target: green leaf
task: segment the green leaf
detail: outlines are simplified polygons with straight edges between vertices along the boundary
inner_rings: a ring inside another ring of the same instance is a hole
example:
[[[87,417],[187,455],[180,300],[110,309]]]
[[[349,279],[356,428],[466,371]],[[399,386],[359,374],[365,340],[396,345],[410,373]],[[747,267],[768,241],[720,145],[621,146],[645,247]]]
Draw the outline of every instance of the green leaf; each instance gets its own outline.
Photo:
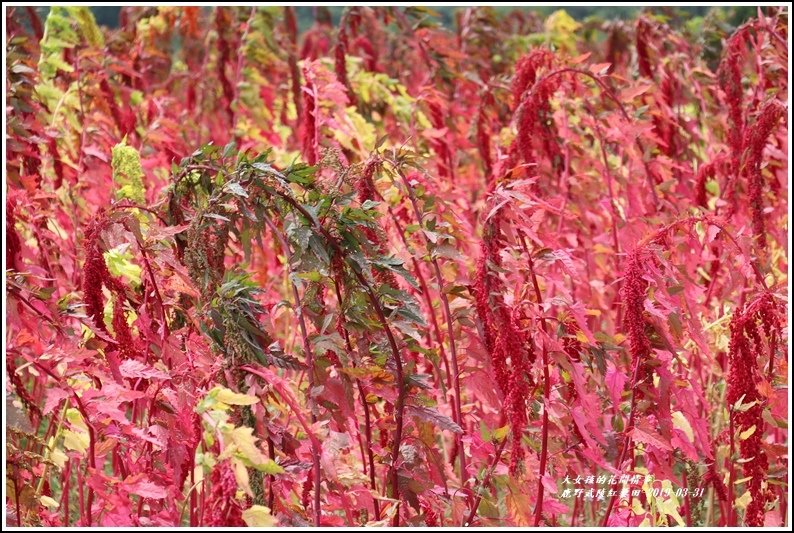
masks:
[[[312,230],[308,227],[300,225],[294,222],[292,222],[287,225],[286,231],[288,238],[296,247],[296,251],[304,252],[308,249],[310,240],[313,234]]]
[[[236,148],[236,143],[233,139],[225,146],[223,152],[222,157],[225,158],[229,157],[235,152]]]
[[[284,468],[282,467],[274,461],[266,457],[263,462],[253,465],[255,469],[264,473],[268,475],[276,475],[281,474],[285,472]]]
[[[428,421],[441,428],[455,433],[462,434],[463,432],[462,428],[448,417],[431,408],[408,405],[405,410],[412,416]]]
[[[144,173],[141,166],[140,157],[137,150],[133,147],[126,145],[126,140],[121,140],[123,141],[112,148],[112,159],[111,164],[113,181],[120,187],[116,192],[117,199],[128,199],[138,204],[146,204],[145,189],[143,181]]]
[[[390,270],[398,274],[402,277],[413,287],[417,289],[420,288],[417,281],[404,267],[403,260],[395,256],[389,256],[387,257],[377,257],[372,260],[372,264],[376,266]]]
[[[240,184],[236,182],[231,181],[226,184],[225,188],[235,195],[244,198],[248,198],[248,194],[245,190]]]
[[[213,218],[214,219],[228,222],[232,221],[230,219],[224,216],[214,213],[203,213],[203,217]]]
[[[129,245],[125,243],[114,248],[108,251],[104,252],[103,256],[107,265],[108,269],[112,275],[124,277],[132,282],[136,286],[141,284],[141,280],[142,268],[132,262],[133,256],[128,250]]]
[[[309,239],[309,247],[317,258],[325,265],[330,264],[330,256],[323,243],[316,235],[312,234]]]

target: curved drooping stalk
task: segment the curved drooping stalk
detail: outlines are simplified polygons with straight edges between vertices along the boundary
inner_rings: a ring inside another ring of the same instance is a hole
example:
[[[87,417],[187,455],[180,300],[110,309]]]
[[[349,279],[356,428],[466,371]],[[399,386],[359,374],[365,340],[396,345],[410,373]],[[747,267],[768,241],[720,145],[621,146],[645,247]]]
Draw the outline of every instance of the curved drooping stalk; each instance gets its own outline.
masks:
[[[588,109],[594,120],[593,122],[596,132],[599,137],[599,146],[606,177],[610,206],[611,230],[615,255],[615,260],[616,272],[621,272],[621,249],[618,234],[617,222],[618,218],[616,203],[613,187],[613,177],[609,166],[608,157],[606,151],[604,137],[598,122],[595,118],[595,114],[587,103]],[[620,286],[618,280],[617,291],[617,297],[615,303],[618,307],[618,312],[616,322],[618,325],[621,321],[620,292]]]
[[[308,221],[317,235],[323,237],[325,241],[331,248],[332,252],[346,262],[357,281],[363,288],[387,337],[395,364],[395,376],[398,388],[398,394],[395,406],[395,427],[392,446],[392,460],[389,471],[390,483],[393,498],[399,501],[399,482],[397,464],[400,455],[404,418],[405,403],[407,391],[404,379],[403,363],[401,353],[380,301],[371,285],[364,276],[356,262],[352,260],[326,228],[300,204],[291,195],[277,189],[268,189],[267,193],[278,197],[287,203]],[[286,183],[286,178],[278,172],[273,169],[269,170]],[[399,508],[394,516],[393,525],[399,525]]]
[[[554,77],[569,73],[584,76],[593,80],[607,97],[615,104],[626,122],[631,123],[632,121],[628,113],[623,105],[614,94],[612,90],[599,78],[591,73],[581,69],[566,67],[551,72],[546,74],[537,81],[529,91],[529,95],[523,98],[521,103],[516,110],[516,115],[520,115],[524,108],[531,99],[537,89]],[[645,170],[646,180],[649,189],[652,195],[654,207],[658,209],[659,205],[659,198],[652,177],[652,173],[647,162],[643,159],[642,163]],[[638,137],[634,142],[641,154],[645,152],[644,147]]]

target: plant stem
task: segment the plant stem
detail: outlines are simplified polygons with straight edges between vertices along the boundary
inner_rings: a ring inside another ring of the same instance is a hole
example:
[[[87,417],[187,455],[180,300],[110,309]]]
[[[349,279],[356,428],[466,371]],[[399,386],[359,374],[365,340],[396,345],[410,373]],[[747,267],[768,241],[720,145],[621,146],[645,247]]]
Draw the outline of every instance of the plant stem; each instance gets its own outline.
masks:
[[[542,424],[542,431],[541,450],[538,483],[538,493],[534,517],[534,526],[538,528],[542,514],[544,491],[543,478],[546,473],[546,469],[548,453],[548,437],[549,427],[548,406],[550,394],[550,377],[548,367],[548,354],[545,340],[542,347],[542,357],[544,388],[544,400]],[[523,234],[519,232],[521,242],[524,250],[527,256],[528,263],[536,298],[536,302],[542,328],[545,334],[548,335],[548,331],[542,308],[543,303],[542,296],[534,267],[532,256],[526,244]]]
[[[368,468],[364,475],[368,474],[370,481],[370,489],[373,491],[373,504],[376,520],[380,520],[380,506],[377,498],[374,493],[377,493],[377,488],[375,471],[374,454],[372,446],[372,434],[371,419],[369,407],[366,397],[366,392],[360,379],[356,378],[356,382],[365,417],[365,431],[367,450]],[[341,308],[343,300],[339,285],[335,283],[335,289],[340,309],[340,316],[346,347],[349,353],[353,354],[353,350],[348,331],[345,322],[344,314]],[[355,361],[352,366],[356,366]]]
[[[288,64],[290,72],[293,101],[296,110],[297,122],[300,122],[302,115],[302,103],[300,81],[300,74],[297,62],[297,25],[294,8],[290,5],[285,8],[285,24],[287,28],[287,33],[289,41],[288,54]]]
[[[476,515],[482,497],[481,492],[489,483],[492,475],[501,458],[504,449],[509,439],[505,437],[497,449],[494,455],[488,470],[481,483],[481,486],[477,493],[469,514],[463,526],[468,527],[471,525]]]
[[[464,432],[456,435],[457,446],[459,453],[461,483],[464,487],[468,487],[468,473],[466,457],[462,437],[465,432],[465,427],[462,420],[461,393],[456,345],[452,317],[448,297],[444,290],[444,281],[438,259],[434,256],[428,236],[423,233],[438,287],[439,297],[442,303],[446,323],[448,340],[450,348],[450,356],[452,384],[454,393],[454,407],[453,412],[454,420]],[[401,178],[406,189],[418,223],[422,227],[422,217],[414,191],[405,175],[396,165],[395,168]]]
[[[273,190],[273,193],[284,200],[310,222],[318,234],[323,236],[334,253],[345,260],[358,282],[364,289],[372,305],[378,320],[385,332],[395,363],[395,376],[398,388],[398,395],[394,408],[395,427],[392,446],[392,458],[390,469],[392,496],[395,500],[399,500],[399,486],[397,464],[400,454],[400,446],[402,438],[405,401],[407,393],[404,380],[403,364],[399,347],[388,322],[379,299],[372,287],[360,271],[358,263],[350,259],[333,236],[299,203],[290,195],[283,191]],[[399,526],[399,509],[395,514],[393,522],[394,527]],[[276,174],[286,181],[281,173]]]
[[[633,429],[636,403],[636,389],[641,361],[637,358],[633,373],[631,390],[632,394],[629,421],[625,431],[625,438],[622,450],[618,460],[615,468],[620,469],[630,446],[632,438],[631,433]],[[616,493],[610,500],[602,522],[602,527],[607,527],[609,517],[617,497]]]
[[[446,382],[438,369],[440,383],[444,397],[446,397],[447,388],[452,386],[449,362],[443,343],[442,335],[440,329],[433,304],[432,299],[425,277],[420,268],[419,261],[412,255],[411,260],[414,266],[414,271],[420,287],[420,291],[425,301],[431,321],[431,324],[439,346],[439,354],[443,363],[446,374]],[[404,230],[390,205],[388,211],[406,249],[409,249],[409,245],[405,236]],[[428,343],[432,340],[428,333]]]
[[[311,397],[311,393],[315,385],[315,357],[308,334],[300,296],[296,283],[290,282],[295,305],[295,309],[298,320],[304,351],[306,355],[309,377],[309,403],[311,407],[314,402]],[[313,504],[314,518],[314,526],[319,528],[321,516],[321,482],[320,455],[316,452],[313,456],[314,500]],[[289,244],[269,217],[263,213],[263,217],[275,237],[279,240],[286,256],[288,266],[292,261],[292,254]],[[316,416],[310,407],[312,422],[316,422]]]
[[[729,406],[729,428],[730,450],[730,454],[728,458],[729,472],[728,495],[727,510],[728,508],[727,525],[729,527],[736,527],[736,519],[734,507],[735,501],[734,494],[735,472],[734,465],[735,443],[734,415],[733,406]]]

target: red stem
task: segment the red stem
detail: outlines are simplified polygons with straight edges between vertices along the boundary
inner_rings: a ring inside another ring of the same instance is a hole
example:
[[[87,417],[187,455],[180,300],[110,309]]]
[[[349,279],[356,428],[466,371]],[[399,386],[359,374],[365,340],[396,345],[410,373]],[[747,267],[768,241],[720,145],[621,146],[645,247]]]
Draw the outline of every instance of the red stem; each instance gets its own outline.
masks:
[[[640,358],[636,359],[632,380],[632,394],[629,421],[625,431],[625,438],[622,450],[619,458],[616,464],[616,468],[620,469],[630,446],[632,438],[631,433],[634,424],[634,420],[636,403],[636,395],[635,391],[641,362]],[[608,520],[618,495],[617,492],[610,500],[602,522],[602,527],[607,527]]]
[[[481,490],[489,484],[492,475],[501,458],[502,454],[507,442],[509,439],[505,436],[494,455],[488,470],[481,484],[481,489],[477,491],[477,495],[467,518],[464,524],[464,527],[469,527],[474,519],[476,515],[482,497]]]
[[[450,349],[450,360],[452,368],[452,382],[454,393],[454,408],[453,413],[455,422],[464,431],[456,435],[457,446],[459,453],[461,481],[464,487],[468,487],[468,472],[465,452],[462,437],[466,430],[462,420],[461,397],[461,390],[459,378],[460,371],[458,365],[455,337],[449,301],[444,289],[444,281],[438,260],[430,249],[430,240],[423,234],[434,271],[445,318]],[[405,175],[397,167],[397,172],[400,176],[406,189],[418,223],[422,225],[422,214],[419,209],[416,197],[412,188]]]
[[[152,283],[154,293],[159,305],[161,314],[161,318],[163,326],[163,339],[165,340],[170,334],[169,328],[166,315],[165,306],[160,292],[145,248],[136,235],[135,234],[136,241],[142,256],[143,262]],[[170,370],[170,358],[167,362]]]
[[[295,301],[295,310],[297,316],[309,373],[309,403],[313,402],[310,395],[315,385],[315,357],[308,334],[301,299],[296,285],[293,281],[291,285],[293,297]],[[320,458],[319,454],[313,455],[314,501],[314,526],[319,528],[321,516],[321,480]],[[284,237],[269,217],[263,215],[264,220],[280,243],[287,258],[287,265],[292,264],[292,253],[289,245]],[[316,416],[312,410],[312,423],[316,422]]]
[[[773,372],[774,368],[774,362],[777,343],[777,331],[773,330],[771,334],[769,359],[767,380],[771,386],[774,376]]]
[[[312,446],[314,452],[317,454],[321,453],[322,445],[320,441],[312,431],[309,425],[299,409],[299,405],[289,390],[283,387],[280,383],[270,380],[266,373],[252,365],[246,365],[239,368],[245,371],[258,376],[273,386],[276,391],[290,408],[301,426],[302,426],[308,437]]]
[[[621,253],[618,235],[617,221],[618,217],[613,187],[613,181],[606,152],[604,138],[594,112],[589,109],[589,104],[586,104],[590,113],[593,118],[593,123],[597,134],[599,138],[599,145],[606,176],[607,188],[610,203],[611,227],[613,246],[615,253],[615,261],[616,273],[622,272],[620,257]],[[620,305],[620,280],[618,278],[616,288],[616,298],[613,304],[617,306],[617,313],[616,324],[621,324],[622,307]]]
[[[302,114],[302,101],[300,83],[300,74],[297,62],[297,24],[295,16],[294,7],[289,6],[285,8],[285,22],[289,39],[288,59],[288,63],[290,71],[293,101],[297,115],[297,120],[300,121]]]
[[[365,466],[365,475],[368,474],[370,481],[370,487],[373,493],[373,505],[375,513],[375,519],[380,521],[380,507],[378,498],[375,496],[377,489],[374,456],[372,445],[372,431],[370,410],[369,405],[366,399],[366,392],[362,383],[357,377],[356,382],[365,417],[365,434],[367,442],[367,458],[369,465],[368,470]],[[345,321],[344,314],[340,308],[340,314],[346,347],[349,353],[353,354],[353,350],[352,345]],[[338,303],[341,309],[343,300],[339,285],[340,284],[334,283]],[[356,366],[355,361],[353,361],[353,366]]]
[[[540,462],[538,480],[538,493],[535,511],[534,522],[534,526],[538,528],[542,514],[544,492],[543,477],[545,477],[548,454],[548,440],[549,426],[548,407],[550,392],[550,377],[548,367],[548,357],[546,343],[544,342],[542,348],[542,356],[544,387],[544,402],[542,424],[542,434]],[[543,301],[532,258],[527,246],[523,234],[519,233],[523,249],[527,255],[528,263],[536,298],[541,325],[544,333],[548,335],[547,327],[542,309]]]
[[[89,466],[92,470],[96,470],[95,443],[95,432],[92,421],[89,417],[84,405],[74,389],[68,388],[75,402],[77,408],[83,418],[87,428],[89,436]],[[93,501],[93,490],[89,484],[88,488],[87,505],[87,526],[91,526],[91,508]],[[58,384],[64,381],[60,378],[49,369],[38,362],[34,361],[34,365],[56,381]]]
[[[359,270],[360,266],[354,261],[350,259],[332,235],[299,203],[288,193],[275,189],[271,191],[286,202],[310,222],[317,233],[323,236],[333,252],[346,261],[358,283],[364,288],[380,323],[384,330],[395,362],[395,370],[398,393],[394,411],[395,425],[392,448],[390,470],[392,498],[399,501],[399,484],[397,468],[397,461],[400,455],[400,446],[402,437],[405,402],[407,391],[405,385],[402,359],[399,348],[377,295],[367,280]],[[399,511],[396,511],[393,522],[394,527],[399,526]],[[276,172],[281,179],[286,181],[285,177],[276,171],[271,170],[270,172]]]
[[[735,446],[733,406],[729,406],[729,428],[730,450],[730,454],[728,458],[729,472],[728,495],[727,510],[728,508],[727,525],[729,527],[736,527],[736,519],[734,507],[735,502],[734,495],[734,485],[735,475],[734,462]]]

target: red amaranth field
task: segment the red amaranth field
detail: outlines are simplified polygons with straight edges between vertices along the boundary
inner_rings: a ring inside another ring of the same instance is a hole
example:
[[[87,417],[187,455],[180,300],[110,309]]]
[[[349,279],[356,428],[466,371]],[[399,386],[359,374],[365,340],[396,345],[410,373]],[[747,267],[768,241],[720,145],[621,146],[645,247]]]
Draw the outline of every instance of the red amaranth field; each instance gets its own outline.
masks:
[[[54,7],[42,19],[33,7],[6,10],[6,457],[6,524],[12,526],[788,526],[789,522],[788,64],[788,8],[765,7],[738,23],[717,7],[700,18],[674,8],[638,12],[630,20],[574,19],[563,10],[541,15],[529,9],[458,8],[450,25],[428,8],[318,8],[308,30],[292,7],[124,7],[117,28],[100,27],[87,7]]]

